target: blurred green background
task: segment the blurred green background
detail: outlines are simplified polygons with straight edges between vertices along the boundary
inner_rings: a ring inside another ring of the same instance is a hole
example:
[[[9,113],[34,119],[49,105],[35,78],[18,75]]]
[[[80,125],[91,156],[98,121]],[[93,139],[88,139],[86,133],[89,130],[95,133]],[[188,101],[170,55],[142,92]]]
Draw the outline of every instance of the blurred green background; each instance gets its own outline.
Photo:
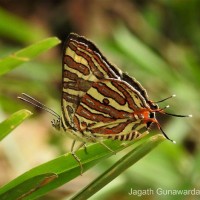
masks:
[[[163,143],[155,150],[97,193],[92,199],[103,199],[107,200],[118,199],[147,199],[151,200],[164,199],[199,199],[199,196],[189,195],[160,195],[155,193],[159,187],[163,190],[192,189],[200,190],[200,139],[199,125],[200,119],[199,114],[200,108],[199,104],[200,96],[199,92],[200,82],[200,11],[200,1],[196,0],[169,1],[161,0],[148,1],[144,0],[106,0],[100,1],[96,0],[56,1],[35,1],[31,2],[23,0],[19,3],[0,0],[0,59],[28,45],[50,36],[57,36],[63,42],[70,32],[75,32],[86,37],[95,42],[98,47],[109,60],[134,77],[145,87],[151,99],[157,101],[173,94],[178,96],[159,105],[162,106],[170,105],[169,112],[179,114],[192,114],[194,118],[178,118],[166,116],[158,116],[159,122],[169,137],[177,141],[176,145],[167,141]],[[23,92],[30,94],[60,114],[62,45],[60,45],[0,77],[0,122],[21,108],[28,108],[33,111],[34,115],[15,130],[0,145],[0,186],[8,182],[20,174],[31,168],[49,160],[70,150],[71,139],[54,131],[50,123],[52,116],[21,102],[16,98]],[[40,199],[67,199],[67,196],[78,191],[88,184],[99,174],[104,171],[124,153],[122,152],[87,172],[82,176],[50,193]],[[154,190],[154,195],[139,196],[135,195],[129,196],[130,189],[137,190],[143,190],[150,189]],[[155,126],[151,132],[158,132]]]

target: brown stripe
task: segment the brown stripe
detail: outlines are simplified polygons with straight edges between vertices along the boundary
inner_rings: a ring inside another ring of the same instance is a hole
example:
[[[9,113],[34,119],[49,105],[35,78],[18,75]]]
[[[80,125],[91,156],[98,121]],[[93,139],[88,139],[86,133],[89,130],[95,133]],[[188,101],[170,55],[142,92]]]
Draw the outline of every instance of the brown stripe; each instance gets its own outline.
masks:
[[[115,120],[108,117],[106,117],[100,114],[96,114],[91,112],[85,108],[81,105],[77,108],[76,113],[77,114],[80,116],[93,121],[100,122],[112,122]]]
[[[131,132],[129,135],[128,140],[133,140],[135,136],[135,133],[137,132]],[[130,135],[131,135],[131,136],[130,137]]]
[[[79,132],[82,132],[80,125],[79,119],[75,116],[74,117],[74,124],[76,128]]]
[[[136,123],[138,124],[134,124],[133,128],[132,126],[132,131],[136,131],[135,130],[138,126],[139,125],[142,123]]]
[[[79,78],[77,74],[74,73],[67,70],[64,70],[63,75],[64,78],[67,78],[74,81],[64,81],[63,79],[63,88],[68,89],[66,88],[73,89],[79,91],[79,90],[84,91],[88,91],[90,87],[91,87],[93,82],[91,81],[85,80],[81,78]]]
[[[111,98],[115,101],[121,105],[125,105],[126,104],[126,100],[118,93],[110,88],[104,83],[100,82],[96,82],[91,86],[96,89],[97,89],[97,91],[103,95],[103,96]]]
[[[127,140],[132,140],[136,138],[137,136],[137,132],[133,131],[135,132],[131,132],[128,137]],[[130,137],[130,135],[131,135],[131,136]]]
[[[117,78],[118,77],[122,77],[121,71],[116,67],[114,66],[110,63],[108,61],[102,54],[99,49],[98,49],[94,43],[81,36],[74,34],[70,34],[69,38],[68,36],[68,41],[67,46],[70,41],[78,43],[79,45],[83,45],[83,48],[89,49],[97,55],[102,63],[103,61],[109,66],[109,70],[110,70],[115,74],[113,75]]]
[[[121,135],[120,141],[121,139],[121,141],[126,140],[126,136],[128,135]]]
[[[100,71],[99,70],[97,66],[95,65],[94,64],[94,63],[89,55],[88,55],[83,52],[78,50],[77,45],[76,47],[73,43],[69,43],[69,49],[70,47],[72,51],[73,50],[77,55],[81,56],[87,60],[88,62],[88,64],[91,70],[95,76],[99,79],[100,79],[104,78],[104,74]]]
[[[117,81],[111,81],[112,85],[116,87],[122,94],[123,92],[123,96],[124,95],[130,109],[132,109],[134,111],[138,109],[137,105],[134,100],[131,96],[128,91],[128,88],[130,91],[130,89],[125,83]]]
[[[86,51],[91,54],[91,55],[103,70],[107,73],[110,78],[118,78],[118,75],[114,74],[116,73],[111,70],[110,69],[114,68],[112,67],[111,67],[109,63],[106,61],[107,60],[103,58],[105,57],[102,57],[100,52],[97,52],[92,49],[88,48],[89,47],[83,44],[78,42],[79,41],[74,41],[78,47]],[[107,65],[104,64],[106,63]]]
[[[126,134],[128,135],[120,135],[122,136],[118,135],[113,136],[115,135],[112,136],[110,135],[107,137],[110,138],[114,140],[121,140],[122,142],[122,140],[126,141],[130,141],[135,139],[141,135],[140,133],[136,131],[137,132],[133,132]]]
[[[87,92],[90,88],[91,87],[93,82],[84,80],[84,79],[79,78],[75,81],[77,82],[71,81],[63,82],[63,88],[68,89],[72,89],[78,91],[82,91]]]
[[[67,78],[71,80],[75,80],[75,81],[79,78],[77,74],[74,73],[67,70],[64,70],[63,73],[63,78]]]
[[[141,134],[147,131],[148,130],[147,127],[143,127],[139,130]]]
[[[151,109],[158,109],[158,105],[153,103],[151,100],[150,101],[146,91],[142,86],[136,79],[131,77],[124,73],[123,72],[122,78],[124,81],[128,83],[138,91],[144,99],[142,99],[143,104],[147,104],[146,103],[150,106]]]
[[[109,114],[110,116],[111,117],[115,119],[120,119],[129,118],[133,120],[135,120],[135,118],[133,114],[128,112],[116,109],[109,105],[105,105],[99,101],[95,99],[88,94],[85,94],[82,98],[82,103],[84,103],[86,105],[90,108],[94,110],[98,111],[102,113]]]
[[[119,134],[126,128],[126,127],[130,122],[131,124],[131,121],[127,121],[127,122],[120,123],[116,125],[117,126],[110,128],[105,127],[107,126],[103,127],[100,127],[92,129],[91,128],[91,132],[94,134],[96,133],[106,135],[114,134],[112,135]]]
[[[84,75],[86,76],[90,74],[89,68],[81,63],[79,63],[75,62],[73,58],[71,56],[67,55],[65,55],[64,60],[65,64],[70,68],[74,69],[78,71]]]
[[[63,92],[63,96],[62,97],[68,102],[74,103],[78,105],[80,102],[79,96],[78,98],[77,96],[67,93],[68,92]]]
[[[66,125],[69,129],[73,129],[74,131],[74,129],[69,122],[68,120],[67,122],[67,119],[65,115],[65,113],[66,109],[65,111],[63,106],[62,108],[63,116],[61,119],[61,124],[64,130],[66,131],[66,127],[65,127]]]

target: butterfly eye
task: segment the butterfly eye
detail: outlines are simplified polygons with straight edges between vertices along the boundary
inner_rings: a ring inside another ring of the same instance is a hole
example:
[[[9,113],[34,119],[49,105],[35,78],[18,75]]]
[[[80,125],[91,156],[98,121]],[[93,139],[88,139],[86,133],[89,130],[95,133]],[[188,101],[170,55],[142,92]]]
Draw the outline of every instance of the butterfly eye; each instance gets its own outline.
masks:
[[[155,113],[151,112],[149,117],[151,118],[155,118]]]
[[[109,100],[106,98],[104,98],[103,101],[104,104],[107,105],[109,104]]]
[[[60,128],[60,119],[55,120],[54,118],[51,122],[53,127],[57,130],[60,130],[61,126]]]

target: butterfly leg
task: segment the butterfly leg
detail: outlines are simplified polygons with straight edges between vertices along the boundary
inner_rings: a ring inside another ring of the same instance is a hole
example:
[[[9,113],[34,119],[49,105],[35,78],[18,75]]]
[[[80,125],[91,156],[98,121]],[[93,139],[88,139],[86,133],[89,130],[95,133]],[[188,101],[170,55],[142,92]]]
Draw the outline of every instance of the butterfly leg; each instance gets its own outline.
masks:
[[[115,154],[117,153],[114,151],[106,145],[101,141],[98,141],[99,143],[110,151]]]
[[[115,151],[114,151],[106,145],[102,142],[104,141],[99,140],[95,137],[91,135],[89,137],[95,142],[97,142],[106,148],[113,153],[115,153]]]
[[[85,142],[82,143],[74,150],[75,145],[76,141],[77,140],[73,140],[73,142],[71,148],[71,153],[72,155],[78,163],[81,169],[81,176],[83,172],[83,167],[81,161],[77,155],[74,153],[83,146],[85,145]]]
[[[86,143],[83,144],[85,153],[88,154]]]

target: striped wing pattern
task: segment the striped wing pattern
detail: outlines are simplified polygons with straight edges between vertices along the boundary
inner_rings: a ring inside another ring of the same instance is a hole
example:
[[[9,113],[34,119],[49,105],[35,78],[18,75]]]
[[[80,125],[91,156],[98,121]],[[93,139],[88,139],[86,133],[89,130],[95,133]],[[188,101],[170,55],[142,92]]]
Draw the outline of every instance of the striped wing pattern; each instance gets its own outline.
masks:
[[[140,114],[142,110],[154,109],[158,107],[147,99],[148,97],[143,87],[134,79],[123,73],[116,67],[110,64],[93,43],[81,36],[71,33],[66,41],[63,58],[62,109],[62,126],[64,130],[71,131],[72,135],[81,140],[88,141],[95,141],[99,137],[116,139],[121,140],[131,140],[139,136],[144,132],[148,133],[148,128],[152,122],[146,124],[143,120],[144,116]],[[155,117],[153,113],[148,112],[145,114],[152,118]]]

